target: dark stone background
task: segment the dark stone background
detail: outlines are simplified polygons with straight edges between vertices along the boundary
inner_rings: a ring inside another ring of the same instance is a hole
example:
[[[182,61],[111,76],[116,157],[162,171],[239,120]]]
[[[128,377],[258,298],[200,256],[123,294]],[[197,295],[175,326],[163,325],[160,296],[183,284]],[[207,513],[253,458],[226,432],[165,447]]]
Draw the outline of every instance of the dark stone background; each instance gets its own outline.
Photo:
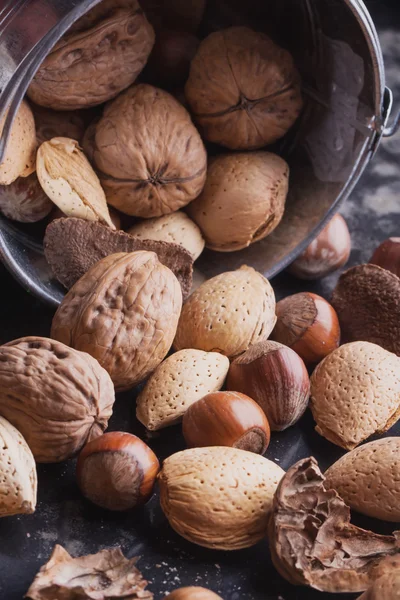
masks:
[[[204,550],[186,542],[172,531],[162,514],[156,496],[141,510],[126,514],[109,514],[90,505],[81,498],[74,479],[74,460],[63,465],[39,465],[39,500],[35,515],[0,519],[0,600],[20,600],[40,566],[47,560],[55,543],[61,543],[70,553],[78,555],[96,551],[109,546],[120,545],[128,556],[141,556],[139,565],[150,582],[156,600],[161,600],[165,592],[184,585],[201,585],[212,588],[226,600],[310,600],[323,597],[320,593],[287,584],[277,573],[271,564],[266,540],[248,550],[231,553]],[[392,139],[384,141],[373,163],[342,210],[351,230],[353,247],[350,264],[368,261],[374,248],[385,238],[400,234],[400,185],[399,174],[400,134]],[[1,266],[1,314],[0,343],[25,335],[48,335],[52,312],[22,290]],[[266,455],[286,468],[301,458],[314,454],[324,468],[341,455],[341,451],[315,433],[311,416],[307,413],[300,424],[281,434],[274,436]],[[388,84],[393,88],[400,109],[400,6],[397,0],[370,0],[367,4],[378,27],[386,63]],[[302,283],[282,273],[272,281],[278,296],[303,290],[315,291],[328,298],[337,278],[336,274],[319,283]],[[128,393],[118,399],[110,429],[121,429],[144,435],[134,416],[135,399],[133,393]],[[179,427],[175,427],[150,440],[150,444],[161,458],[184,447]],[[395,526],[381,522],[355,517],[357,523],[380,532],[389,533]],[[400,433],[400,425],[391,429],[391,435]]]

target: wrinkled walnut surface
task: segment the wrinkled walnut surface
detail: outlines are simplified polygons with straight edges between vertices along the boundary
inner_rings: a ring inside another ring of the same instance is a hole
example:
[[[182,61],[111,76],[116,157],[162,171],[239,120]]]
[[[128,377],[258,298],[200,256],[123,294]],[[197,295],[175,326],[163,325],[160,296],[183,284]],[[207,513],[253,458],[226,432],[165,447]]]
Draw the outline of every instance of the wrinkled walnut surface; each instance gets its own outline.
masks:
[[[177,244],[143,239],[136,239],[122,231],[114,231],[98,223],[74,218],[66,218],[53,221],[46,229],[44,241],[44,250],[46,258],[56,278],[69,290],[95,263],[111,254],[122,252],[132,252],[144,250],[156,253],[161,263],[171,269],[176,276],[181,286],[183,298],[188,296],[192,287],[193,260],[187,251]]]
[[[111,414],[115,396],[112,383],[106,371],[88,354],[76,351],[54,340],[38,337],[25,337],[0,346],[0,414],[19,430],[30,447],[37,462],[59,462],[76,454],[85,443],[98,436],[106,429]]]
[[[286,162],[275,154],[264,152],[238,153],[217,156],[210,161],[205,186],[201,194],[188,207],[188,214],[200,228],[205,238],[207,247],[216,251],[227,252],[242,249],[266,237],[277,227],[283,216],[288,188],[289,168]]]
[[[187,111],[174,97],[162,90],[149,85],[139,84],[132,87],[106,106],[102,117],[91,130],[84,143],[84,147],[97,170],[109,204],[126,214],[146,218],[159,216],[173,212],[185,206],[199,195],[204,185],[206,176],[207,155],[202,140]]]
[[[270,549],[273,562],[280,574],[293,584],[308,585],[321,591],[336,593],[343,592],[357,592],[365,590],[371,583],[376,568],[385,557],[400,553],[400,532],[395,532],[393,536],[383,536],[358,528],[350,523],[350,509],[334,490],[325,490],[323,477],[314,458],[308,458],[300,461],[290,468],[280,483],[274,497],[272,514],[269,526]]]
[[[147,20],[137,0],[105,0],[78,21],[63,37],[45,59],[29,87],[28,95],[37,104],[57,110],[71,110],[98,105],[116,96],[124,89],[133,83],[143,68],[154,44],[154,30]]]
[[[153,594],[145,590],[147,582],[136,567],[137,558],[126,559],[119,547],[101,551],[94,555],[90,555],[74,558],[60,545],[56,545],[48,562],[41,568],[27,592],[26,597],[32,600],[53,600],[57,598],[64,600],[114,600],[118,598],[130,600],[153,600]]]
[[[54,316],[51,331],[52,337],[75,348],[89,353],[107,370],[117,390],[129,389],[147,377],[167,355],[173,341],[182,304],[182,295],[179,283],[172,271],[160,263],[155,253],[140,250],[140,252],[113,254],[96,263],[68,292]]]
[[[208,140],[236,150],[258,149],[275,141],[283,136],[298,118],[303,105],[300,83],[300,77],[289,53],[274,43],[269,37],[262,33],[257,33],[246,27],[233,27],[210,34],[201,44],[191,66],[190,75],[185,88],[185,94],[195,118],[204,136]]]

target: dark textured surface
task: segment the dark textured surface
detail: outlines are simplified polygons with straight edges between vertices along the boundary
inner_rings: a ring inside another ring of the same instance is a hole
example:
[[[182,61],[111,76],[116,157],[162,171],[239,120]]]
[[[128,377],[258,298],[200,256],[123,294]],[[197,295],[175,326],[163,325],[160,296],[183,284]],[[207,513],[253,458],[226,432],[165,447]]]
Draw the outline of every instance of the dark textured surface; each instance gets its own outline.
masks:
[[[203,585],[217,591],[226,600],[311,600],[326,597],[320,593],[289,585],[277,573],[271,564],[266,541],[248,550],[231,553],[204,550],[188,543],[173,533],[161,512],[156,495],[143,509],[128,514],[111,514],[96,508],[83,500],[76,485],[74,474],[74,461],[62,465],[39,465],[39,499],[37,512],[30,516],[5,518],[0,521],[0,600],[21,600],[36,572],[48,558],[55,543],[62,543],[71,554],[81,554],[120,544],[128,556],[140,555],[139,567],[151,583],[150,588],[155,594],[155,600],[161,600],[164,593],[182,585]],[[399,171],[400,137],[399,133],[394,139],[384,141],[374,161],[342,211],[350,226],[353,248],[349,265],[353,265],[368,260],[376,246],[387,237],[400,234],[400,184]],[[2,268],[0,272],[2,290],[0,343],[24,335],[49,335],[52,312],[24,292]],[[266,456],[287,468],[300,458],[315,455],[323,469],[344,453],[315,433],[311,416],[308,411],[297,426],[281,433],[274,433]],[[397,0],[372,0],[367,3],[378,25],[386,61],[388,82],[400,104],[400,8]],[[283,274],[273,280],[273,285],[279,298],[289,293],[307,290],[329,297],[337,279],[337,273],[318,283],[302,282]],[[144,431],[134,419],[134,393],[126,393],[118,399],[110,429],[120,429],[144,435]],[[185,446],[178,426],[164,431],[150,440],[150,444],[161,459]],[[357,517],[357,523],[383,533],[390,533],[397,525]],[[400,435],[400,424],[390,430],[390,435]],[[352,598],[356,596],[329,596],[325,598]]]

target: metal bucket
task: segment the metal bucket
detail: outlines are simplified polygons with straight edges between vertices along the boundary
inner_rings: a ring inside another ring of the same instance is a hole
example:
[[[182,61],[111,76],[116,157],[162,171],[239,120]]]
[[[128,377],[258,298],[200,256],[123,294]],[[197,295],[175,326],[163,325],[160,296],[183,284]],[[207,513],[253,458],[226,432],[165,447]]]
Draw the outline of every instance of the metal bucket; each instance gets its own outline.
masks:
[[[202,29],[204,36],[212,30],[236,24],[247,25],[256,30],[263,30],[291,51],[303,78],[306,107],[299,122],[274,149],[288,161],[291,169],[291,183],[285,215],[279,227],[267,238],[242,251],[231,253],[205,252],[196,264],[206,277],[247,264],[251,265],[270,279],[294,260],[320,231],[349,195],[377,148],[382,137],[392,135],[398,127],[399,115],[389,128],[387,124],[392,106],[392,93],[385,85],[384,63],[378,37],[369,13],[361,0],[280,0],[273,2],[262,0],[209,0]],[[49,51],[74,22],[100,0],[1,0],[0,5],[0,118],[9,110],[0,143],[0,156],[4,149],[12,120],[33,76]],[[61,301],[64,291],[54,280],[44,258],[40,238],[1,217],[0,224],[0,255],[4,263],[25,288],[54,306]]]

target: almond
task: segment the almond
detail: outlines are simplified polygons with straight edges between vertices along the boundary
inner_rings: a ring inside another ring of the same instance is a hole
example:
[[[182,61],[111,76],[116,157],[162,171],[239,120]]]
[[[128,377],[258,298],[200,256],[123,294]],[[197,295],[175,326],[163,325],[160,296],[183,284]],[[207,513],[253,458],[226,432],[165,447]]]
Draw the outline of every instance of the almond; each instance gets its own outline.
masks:
[[[400,437],[390,437],[368,443],[346,454],[330,467],[326,473],[326,487],[335,489],[343,499],[351,508],[368,516],[389,521],[400,522]]]
[[[317,425],[315,430],[330,441],[348,450],[352,449],[375,433],[382,433],[389,429],[400,417],[400,358],[377,345],[367,342],[353,342],[340,347],[325,358],[316,368],[311,379],[311,409]]]
[[[31,451],[24,438],[15,427],[10,424],[6,419],[0,416],[0,516],[9,516],[19,514],[29,514],[35,512],[37,491],[37,478],[35,462]]]
[[[3,161],[0,165],[0,185],[8,185],[12,183],[19,177],[27,177],[35,171],[35,163],[37,143],[36,139],[35,124],[33,114],[27,102],[23,101],[16,115],[11,131]],[[3,130],[6,116],[0,123],[0,131]]]
[[[145,240],[161,241],[178,244],[187,250],[192,256],[194,261],[198,258],[204,249],[205,243],[200,230],[196,224],[182,211],[178,211],[161,217],[148,219],[137,224],[128,230],[128,233],[134,237]]]
[[[217,351],[229,357],[235,357],[247,350],[251,345],[268,338],[276,322],[275,309],[275,295],[270,283],[259,273],[249,266],[242,266],[239,270],[223,273],[203,283],[189,298],[183,307],[174,344],[175,349],[190,348],[197,348],[207,351]]]
[[[188,540],[201,546],[223,550],[235,550],[252,546],[262,539],[266,534],[274,493],[284,472],[278,465],[263,457],[247,451],[226,447],[218,447],[195,448],[179,452],[166,459],[159,477],[161,507],[174,530]]]
[[[150,430],[157,430],[174,424],[180,421],[189,407],[208,393],[220,390],[225,380],[229,367],[229,359],[218,353],[208,353],[201,350],[185,349],[174,354],[161,363],[152,375],[137,399],[137,418]]]

